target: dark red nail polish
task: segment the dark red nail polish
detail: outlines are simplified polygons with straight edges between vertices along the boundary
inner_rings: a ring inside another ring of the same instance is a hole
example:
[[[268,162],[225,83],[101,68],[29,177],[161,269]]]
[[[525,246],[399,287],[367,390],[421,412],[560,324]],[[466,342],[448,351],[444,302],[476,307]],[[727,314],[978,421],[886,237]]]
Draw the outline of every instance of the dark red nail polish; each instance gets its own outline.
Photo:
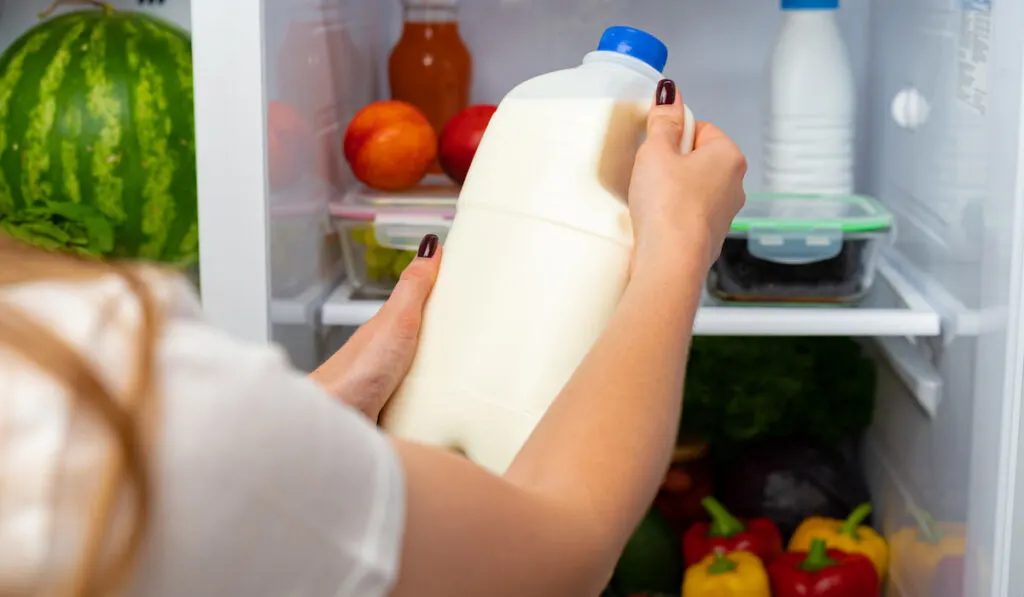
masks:
[[[670,105],[674,103],[676,94],[676,84],[670,79],[662,79],[658,84],[656,94],[656,105]]]
[[[420,258],[424,258],[428,259],[433,257],[437,250],[439,239],[437,235],[433,234],[428,234],[423,237],[416,255]]]

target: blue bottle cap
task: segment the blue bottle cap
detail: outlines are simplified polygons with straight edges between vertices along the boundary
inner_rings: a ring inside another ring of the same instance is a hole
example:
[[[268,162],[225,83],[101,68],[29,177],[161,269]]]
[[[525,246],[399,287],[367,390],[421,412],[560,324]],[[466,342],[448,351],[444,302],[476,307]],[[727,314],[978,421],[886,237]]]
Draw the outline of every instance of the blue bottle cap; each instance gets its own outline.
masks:
[[[781,6],[782,10],[836,10],[839,6],[839,0],[781,0]]]
[[[661,72],[667,63],[668,51],[664,43],[654,36],[648,33],[631,27],[621,26],[613,26],[605,30],[598,45],[598,50],[616,52],[631,56],[644,62]]]

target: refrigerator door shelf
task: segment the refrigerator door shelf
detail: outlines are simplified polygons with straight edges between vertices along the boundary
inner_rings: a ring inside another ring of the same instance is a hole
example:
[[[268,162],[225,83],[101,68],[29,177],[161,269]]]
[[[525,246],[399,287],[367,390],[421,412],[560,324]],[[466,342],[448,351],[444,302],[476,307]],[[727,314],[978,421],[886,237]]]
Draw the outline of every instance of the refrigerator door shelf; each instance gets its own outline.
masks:
[[[1005,314],[984,312],[968,307],[941,283],[914,265],[896,249],[885,247],[878,268],[879,273],[889,280],[897,279],[908,285],[909,292],[900,293],[906,295],[917,295],[919,300],[938,313],[941,320],[941,343],[943,347],[948,346],[957,338],[968,337],[975,337],[998,328],[999,325],[1005,325]]]
[[[270,306],[270,318],[273,324],[284,325],[305,325],[318,326],[318,309],[330,286],[317,282],[294,297],[276,299],[272,299]]]
[[[876,342],[882,354],[892,367],[894,371],[914,397],[925,413],[932,419],[936,417],[943,394],[943,379],[932,362],[922,352],[926,349],[905,337],[877,337]]]

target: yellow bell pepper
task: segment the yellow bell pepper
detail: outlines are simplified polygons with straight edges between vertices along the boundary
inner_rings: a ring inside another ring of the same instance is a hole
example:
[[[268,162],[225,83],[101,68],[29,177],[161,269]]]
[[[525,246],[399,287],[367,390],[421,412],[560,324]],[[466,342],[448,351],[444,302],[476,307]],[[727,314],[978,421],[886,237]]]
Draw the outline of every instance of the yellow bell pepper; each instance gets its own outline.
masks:
[[[770,586],[767,573],[760,559],[752,553],[739,551],[726,554],[718,553],[711,554],[686,571],[682,591],[682,597],[770,597]]]
[[[880,580],[884,580],[889,564],[889,548],[885,540],[873,528],[861,524],[871,512],[871,504],[863,504],[854,510],[846,521],[819,517],[811,517],[803,521],[792,537],[788,547],[789,551],[807,552],[815,538],[823,539],[828,547],[846,552],[864,555],[872,561]]]
[[[966,534],[963,524],[937,523],[928,513],[917,512],[918,525],[901,529],[892,536],[890,546],[892,554],[890,566],[893,579],[901,591],[913,595],[928,595],[932,585],[933,577],[943,561],[948,558],[963,557],[966,551]]]

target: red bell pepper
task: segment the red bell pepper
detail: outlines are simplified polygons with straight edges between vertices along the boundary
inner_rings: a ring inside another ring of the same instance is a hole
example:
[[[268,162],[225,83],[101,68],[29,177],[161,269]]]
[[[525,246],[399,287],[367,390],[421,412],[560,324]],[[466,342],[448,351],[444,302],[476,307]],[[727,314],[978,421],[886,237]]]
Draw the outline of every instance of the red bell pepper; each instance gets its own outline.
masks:
[[[851,554],[833,549],[827,549],[825,541],[821,539],[814,539],[809,552],[790,552],[782,555],[768,569],[773,597],[880,597],[880,583],[877,572],[870,559],[860,554]]]
[[[709,555],[717,551],[731,552],[736,551],[746,551],[757,555],[767,567],[783,552],[782,538],[775,524],[767,518],[759,518],[742,521],[733,516],[715,499],[708,497],[701,501],[711,518],[711,523],[695,523],[683,536],[683,552],[686,568],[695,565]]]

